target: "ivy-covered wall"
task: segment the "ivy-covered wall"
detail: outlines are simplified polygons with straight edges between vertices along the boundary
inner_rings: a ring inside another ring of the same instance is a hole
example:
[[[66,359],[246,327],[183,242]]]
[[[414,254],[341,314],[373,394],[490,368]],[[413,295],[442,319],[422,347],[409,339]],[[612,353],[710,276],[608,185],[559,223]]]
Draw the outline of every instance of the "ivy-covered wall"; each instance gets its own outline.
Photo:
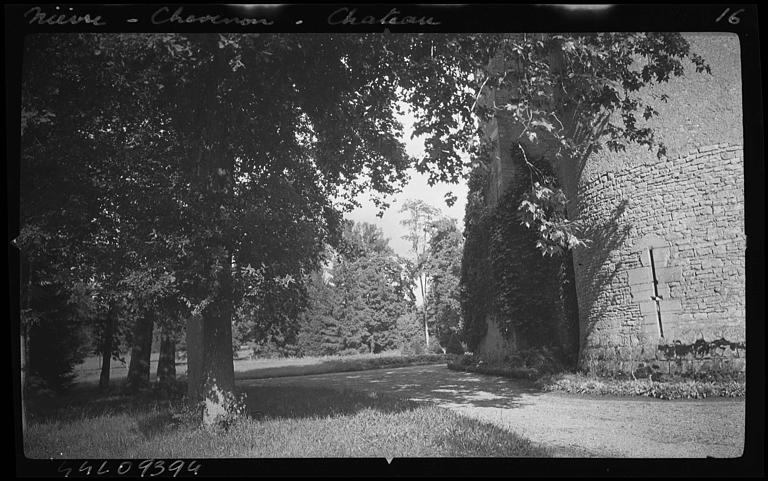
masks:
[[[575,365],[578,348],[578,322],[576,317],[574,283],[564,281],[573,275],[570,256],[558,257],[545,256],[535,247],[537,234],[520,224],[517,210],[528,183],[522,158],[516,156],[514,148],[500,155],[506,162],[497,159],[489,163],[490,169],[480,166],[473,172],[469,185],[470,194],[465,221],[465,245],[462,274],[465,333],[470,349],[486,358],[502,358],[511,351],[540,347],[552,348],[565,362]],[[505,179],[501,197],[488,196],[489,190],[498,188],[498,175]],[[539,168],[546,169],[545,163],[539,163]]]

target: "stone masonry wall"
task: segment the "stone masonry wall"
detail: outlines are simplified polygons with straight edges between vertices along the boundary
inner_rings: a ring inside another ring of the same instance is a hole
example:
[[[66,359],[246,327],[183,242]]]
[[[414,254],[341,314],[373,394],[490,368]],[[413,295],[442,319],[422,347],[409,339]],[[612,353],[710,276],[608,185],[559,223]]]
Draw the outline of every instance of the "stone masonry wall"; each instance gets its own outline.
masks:
[[[477,354],[481,356],[484,360],[492,362],[502,360],[504,356],[516,349],[516,344],[514,339],[508,339],[502,332],[495,318],[491,316],[487,318],[487,329],[485,334],[476,349]]]
[[[583,166],[567,163],[558,166],[558,176],[571,201],[568,206],[569,218],[587,221],[591,246],[572,252],[579,320],[579,367],[596,372],[632,372],[643,367],[672,374],[682,371],[743,371],[745,367],[745,259],[742,95],[739,38],[733,33],[684,33],[693,51],[701,55],[711,67],[712,73],[696,73],[692,62],[685,63],[685,75],[641,90],[640,97],[659,112],[658,118],[638,119],[638,127],[652,127],[657,141],[665,145],[668,155],[661,159],[644,147],[632,144],[618,153],[604,149],[592,155]],[[521,170],[511,155],[520,129],[500,113],[488,128],[494,146],[487,200],[494,206],[508,189],[514,189]],[[518,347],[519,342],[501,343],[497,322],[489,318],[487,339],[481,342],[482,352],[487,358]],[[530,158],[547,154],[546,145],[528,153]],[[552,287],[542,285],[524,285],[522,290]],[[500,105],[507,97],[496,99]]]
[[[580,367],[597,371],[632,371],[639,366],[665,372],[715,369],[725,371],[745,369],[745,259],[742,95],[739,39],[735,34],[719,33],[684,34],[694,52],[701,54],[711,67],[711,74],[697,73],[690,62],[686,65],[686,75],[640,91],[642,98],[660,113],[647,124],[667,148],[667,157],[660,159],[640,146],[631,145],[623,152],[603,151],[591,156],[581,174],[563,178],[574,201],[569,206],[569,217],[588,219],[594,244],[589,249],[576,249],[574,256],[580,323]],[[662,95],[669,95],[669,102],[661,101]]]
[[[581,337],[580,367],[595,371],[630,371],[646,366],[656,371],[676,373],[681,370],[743,370],[745,365],[745,249],[743,189],[743,151],[741,146],[722,143],[702,147],[686,155],[664,162],[642,163],[616,173],[609,172],[583,183],[579,191],[579,217],[594,225],[589,235],[595,242],[587,249],[577,249],[574,254]]]

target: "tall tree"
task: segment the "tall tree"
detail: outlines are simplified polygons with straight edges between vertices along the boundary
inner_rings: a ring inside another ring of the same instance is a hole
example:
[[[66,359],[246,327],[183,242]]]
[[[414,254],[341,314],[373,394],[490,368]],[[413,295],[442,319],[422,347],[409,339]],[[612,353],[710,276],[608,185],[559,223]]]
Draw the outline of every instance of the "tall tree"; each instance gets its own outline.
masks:
[[[409,215],[400,222],[408,231],[403,237],[411,243],[411,251],[414,257],[412,266],[413,275],[418,285],[422,306],[421,308],[425,340],[425,345],[429,347],[429,327],[426,303],[429,287],[429,277],[426,271],[426,264],[428,260],[429,238],[430,240],[434,226],[434,221],[440,216],[440,211],[421,200],[408,199],[404,203],[399,212]]]
[[[458,337],[462,331],[462,319],[460,301],[460,283],[463,249],[463,233],[458,230],[455,219],[442,218],[435,222],[433,234],[429,241],[429,249],[425,269],[430,279],[431,288],[428,294],[426,303],[429,315],[433,319],[433,323],[438,340],[442,346],[447,346],[452,337]]]
[[[410,288],[403,260],[394,254],[381,228],[372,224],[346,221],[338,253],[331,256],[323,271],[313,274],[307,311],[302,313],[301,336],[304,354],[337,354],[341,352],[375,352],[396,348],[398,341],[396,321],[401,314],[409,309],[411,302],[406,293]]]

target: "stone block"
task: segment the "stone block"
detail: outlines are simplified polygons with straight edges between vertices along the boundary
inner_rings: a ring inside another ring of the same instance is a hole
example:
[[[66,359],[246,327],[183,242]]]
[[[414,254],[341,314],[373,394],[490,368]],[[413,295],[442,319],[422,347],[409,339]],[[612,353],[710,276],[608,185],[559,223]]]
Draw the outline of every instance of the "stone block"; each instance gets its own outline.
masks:
[[[648,250],[644,250],[640,252],[639,251],[640,264],[645,267],[649,267],[649,269],[651,265],[650,256],[650,251]]]
[[[652,284],[637,284],[630,286],[630,290],[631,296],[633,301],[638,302],[648,300],[655,294]]]
[[[647,268],[637,268],[635,269],[630,269],[627,271],[628,275],[628,282],[630,286],[646,284],[651,284],[653,280],[651,269]]]
[[[664,320],[666,314],[680,312],[682,311],[682,303],[680,299],[662,299],[659,303],[662,315],[662,320]]]
[[[640,301],[638,304],[641,314],[645,317],[655,317],[657,314],[657,303],[650,299]]]
[[[658,333],[658,316],[655,310],[647,314],[643,315],[641,323],[642,329],[644,333],[652,332],[653,333]]]
[[[670,247],[657,247],[653,249],[653,254],[654,262],[657,268],[664,267],[668,266],[670,257]]]
[[[682,267],[678,266],[679,267],[661,267],[656,269],[656,275],[659,282],[665,282],[663,283],[682,281]]]

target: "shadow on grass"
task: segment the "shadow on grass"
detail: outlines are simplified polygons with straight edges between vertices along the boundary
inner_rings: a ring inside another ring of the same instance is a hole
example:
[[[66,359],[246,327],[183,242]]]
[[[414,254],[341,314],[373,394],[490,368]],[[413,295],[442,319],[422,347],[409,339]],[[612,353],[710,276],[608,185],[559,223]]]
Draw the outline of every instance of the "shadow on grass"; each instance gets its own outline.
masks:
[[[66,392],[54,396],[27,398],[28,413],[32,419],[43,422],[52,420],[65,422],[83,418],[112,414],[158,413],[162,411],[167,411],[171,404],[182,402],[183,383],[178,383],[178,387],[170,397],[166,396],[161,398],[156,390],[149,388],[134,392],[126,390],[123,385],[114,385],[107,389],[100,389],[97,385],[87,384],[79,385]]]
[[[350,389],[344,389],[340,390],[328,387],[314,386],[293,385],[291,386],[270,386],[241,389],[247,396],[247,404],[252,417],[265,419],[274,418],[282,418],[301,419],[306,418],[353,415],[360,411],[368,409],[374,410],[384,413],[391,413],[407,411],[419,407],[419,403],[389,395],[384,395],[374,392],[367,392]]]
[[[410,366],[403,369],[382,369],[263,379],[237,380],[237,390],[247,395],[246,402],[251,417],[258,419],[282,418],[291,419],[352,415],[364,410],[392,413],[410,411],[425,403],[448,407],[513,408],[524,405],[523,395],[536,395],[544,392],[532,382],[473,373],[452,371],[444,366]],[[55,398],[29,400],[29,411],[32,418],[41,421],[47,420],[66,421],[92,416],[126,414],[139,416],[138,428],[146,438],[151,438],[158,432],[163,432],[176,422],[171,413],[171,407],[183,404],[186,384],[181,381],[171,399],[160,399],[155,391],[150,389],[135,393],[128,392],[119,385],[103,391],[92,385],[83,385]]]
[[[405,369],[380,369],[361,372],[324,374],[300,377],[292,377],[239,381],[239,389],[247,393],[250,409],[269,415],[270,410],[284,416],[303,417],[309,414],[324,415],[338,411],[346,412],[350,409],[370,407],[377,408],[379,399],[398,399],[402,406],[410,407],[421,402],[427,402],[450,407],[513,408],[523,405],[522,395],[539,395],[544,392],[532,382],[471,373],[450,371],[444,366],[424,366]]]

